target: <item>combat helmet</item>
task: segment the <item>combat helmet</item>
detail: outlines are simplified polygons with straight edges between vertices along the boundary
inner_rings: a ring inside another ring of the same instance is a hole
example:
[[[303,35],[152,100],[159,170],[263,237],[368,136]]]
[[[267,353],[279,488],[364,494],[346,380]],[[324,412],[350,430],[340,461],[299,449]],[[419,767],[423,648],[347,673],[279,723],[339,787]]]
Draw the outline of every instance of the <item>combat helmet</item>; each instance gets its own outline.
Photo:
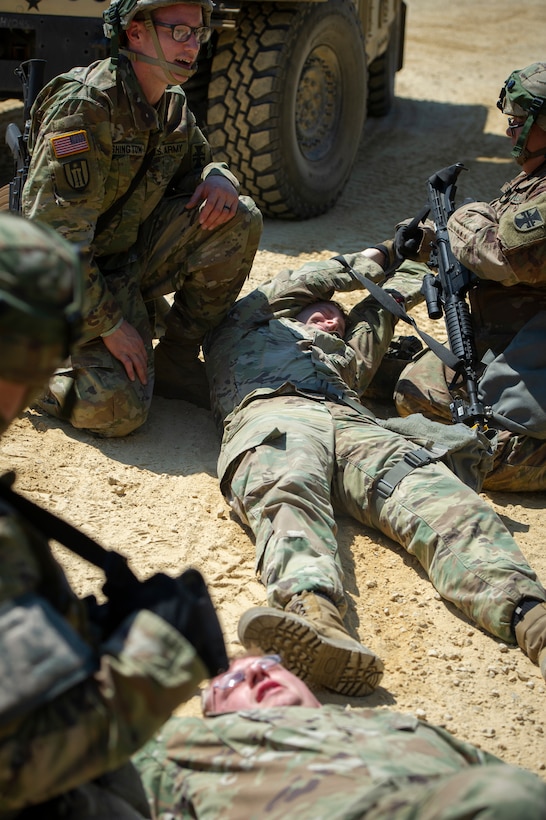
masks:
[[[202,9],[203,23],[204,27],[210,27],[211,17],[214,4],[211,0],[111,0],[109,7],[103,12],[104,28],[105,36],[111,39],[111,55],[113,62],[117,60],[118,53],[122,53],[132,61],[138,60],[161,66],[170,82],[175,83],[181,82],[172,75],[174,70],[180,75],[191,77],[197,69],[185,70],[178,65],[167,62],[153,25],[151,14],[154,10],[164,7],[182,4],[199,5]],[[137,14],[142,15],[153,40],[158,55],[157,59],[144,56],[120,47],[120,36]]]
[[[188,3],[201,6],[203,10],[203,25],[210,26],[211,15],[214,4],[211,0],[111,0],[109,7],[103,12],[104,28],[105,35],[110,38],[126,28],[137,13],[148,13],[159,8],[176,5],[180,3]]]
[[[80,337],[83,281],[77,250],[51,228],[9,212],[1,212],[0,220],[0,379],[28,386],[23,407],[29,405],[30,397],[42,389],[53,372],[70,354]],[[8,424],[0,417],[0,434]]]
[[[521,165],[528,158],[544,154],[544,148],[532,153],[525,150],[530,129],[535,122],[541,129],[546,130],[546,63],[534,63],[523,69],[513,71],[505,82],[496,105],[506,115],[525,118],[525,122],[519,134],[517,142],[512,151],[512,154]]]

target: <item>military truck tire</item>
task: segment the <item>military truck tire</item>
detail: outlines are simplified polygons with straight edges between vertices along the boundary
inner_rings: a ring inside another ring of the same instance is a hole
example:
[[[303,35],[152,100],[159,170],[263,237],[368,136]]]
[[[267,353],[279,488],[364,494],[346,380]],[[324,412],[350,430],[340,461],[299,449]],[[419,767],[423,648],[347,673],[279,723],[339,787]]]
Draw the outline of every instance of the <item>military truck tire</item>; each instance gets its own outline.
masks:
[[[387,49],[370,64],[368,75],[368,88],[367,115],[376,118],[386,116],[392,108],[395,97],[395,73],[402,64],[403,39],[401,40],[405,26],[403,16],[395,21],[391,27]],[[403,4],[401,14],[405,14],[405,8]]]
[[[221,31],[212,63],[207,120],[207,134],[216,159],[227,161],[241,181],[243,192],[252,195],[265,215],[281,218],[305,219],[327,212],[340,196],[348,180],[359,145],[366,112],[367,78],[365,51],[360,24],[352,0],[329,0],[324,3],[303,3],[292,6],[253,3],[242,7],[236,31]]]
[[[391,109],[394,99],[394,71],[392,67],[394,60],[394,53],[393,38],[391,37],[387,50],[373,61],[369,68],[369,88],[367,114],[371,117],[377,118],[385,116]]]

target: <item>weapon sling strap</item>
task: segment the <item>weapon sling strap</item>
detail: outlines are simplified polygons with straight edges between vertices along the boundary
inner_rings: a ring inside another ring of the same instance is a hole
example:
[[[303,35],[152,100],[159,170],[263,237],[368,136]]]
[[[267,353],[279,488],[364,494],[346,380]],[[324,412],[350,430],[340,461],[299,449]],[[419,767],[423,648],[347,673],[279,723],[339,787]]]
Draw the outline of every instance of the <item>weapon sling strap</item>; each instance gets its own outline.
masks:
[[[440,460],[447,452],[446,448],[436,447],[429,448],[419,448],[405,454],[402,460],[396,463],[376,484],[375,489],[380,498],[384,500],[390,497],[399,483],[411,472],[417,468]]]
[[[157,137],[153,144],[146,154],[138,170],[132,179],[129,187],[121,197],[114,201],[107,211],[99,216],[96,223],[95,236],[99,234],[107,228],[115,214],[117,214],[133,193],[151,165],[156,152],[157,142]]]
[[[460,361],[448,348],[418,327],[415,321],[406,311],[404,307],[400,304],[386,291],[364,275],[355,270],[342,255],[333,257],[333,260],[338,262],[356,279],[365,287],[381,306],[414,328],[415,331],[425,343],[448,368],[457,372],[460,366]]]
[[[107,549],[65,521],[20,495],[10,488],[16,476],[12,471],[0,476],[0,498],[27,520],[48,538],[59,542],[72,552],[85,560],[101,569],[106,573],[113,562],[125,559],[121,554]]]
[[[337,261],[368,290],[380,305],[407,323],[411,325],[428,347],[450,368],[456,371],[459,365],[459,361],[449,349],[425,332],[420,330],[415,321],[406,311],[390,294],[364,275],[352,268],[344,257],[340,255],[332,258]],[[437,446],[429,448],[419,448],[405,454],[401,461],[397,462],[377,483],[375,490],[380,499],[384,500],[390,497],[400,482],[411,472],[417,468],[440,460],[447,452],[446,448]]]

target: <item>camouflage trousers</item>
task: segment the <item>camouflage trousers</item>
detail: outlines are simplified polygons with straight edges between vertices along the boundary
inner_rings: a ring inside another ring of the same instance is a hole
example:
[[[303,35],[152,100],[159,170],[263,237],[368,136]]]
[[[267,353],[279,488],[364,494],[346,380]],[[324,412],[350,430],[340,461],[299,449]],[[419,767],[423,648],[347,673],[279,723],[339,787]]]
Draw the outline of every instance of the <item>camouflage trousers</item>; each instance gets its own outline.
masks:
[[[543,820],[546,784],[537,776],[507,764],[433,726],[418,722],[414,717],[381,710],[352,710],[332,716],[327,707],[305,710],[281,707],[262,723],[260,711],[225,714],[208,720],[172,718],[155,738],[134,756],[155,820],[176,820],[189,817],[211,820],[400,820],[465,820],[478,817],[483,820]],[[303,711],[309,718],[301,721]]]
[[[546,440],[518,434],[505,430],[499,430],[493,468],[485,478],[483,487],[487,490],[517,492],[542,491],[546,489]],[[394,398],[397,411],[402,417],[414,413],[420,413],[433,420],[446,423],[452,422],[449,406],[452,396],[448,388],[452,374],[432,351],[427,351],[424,355],[407,366],[400,375],[394,391]]]
[[[266,587],[269,604],[282,608],[298,591],[309,590],[325,593],[343,613],[346,609],[336,535],[334,508],[390,537],[417,558],[441,596],[455,605],[479,625],[505,642],[515,642],[510,624],[515,605],[524,597],[546,600],[546,592],[507,529],[489,505],[463,483],[441,461],[414,469],[398,484],[391,496],[383,500],[376,491],[376,483],[408,452],[417,448],[407,439],[380,426],[370,418],[340,404],[294,396],[281,396],[253,401],[239,413],[238,427],[248,437],[252,427],[262,430],[261,443],[234,459],[222,491],[242,521],[252,529],[256,540],[257,568]],[[238,447],[235,435],[231,446]]]
[[[124,436],[141,426],[146,420],[153,396],[154,370],[151,309],[155,299],[174,292],[175,309],[167,314],[166,331],[179,347],[182,361],[187,348],[195,357],[205,333],[220,322],[236,299],[250,271],[261,235],[263,217],[249,197],[240,197],[238,211],[229,222],[212,231],[200,229],[197,210],[186,210],[187,197],[177,197],[164,200],[142,226],[137,243],[128,251],[97,260],[101,271],[126,320],[139,331],[148,351],[148,381],[146,385],[130,380],[122,363],[112,356],[99,337],[84,345],[72,358],[69,366],[57,372],[50,382],[48,400],[40,403],[41,408],[53,415],[68,419],[72,425],[105,436]]]

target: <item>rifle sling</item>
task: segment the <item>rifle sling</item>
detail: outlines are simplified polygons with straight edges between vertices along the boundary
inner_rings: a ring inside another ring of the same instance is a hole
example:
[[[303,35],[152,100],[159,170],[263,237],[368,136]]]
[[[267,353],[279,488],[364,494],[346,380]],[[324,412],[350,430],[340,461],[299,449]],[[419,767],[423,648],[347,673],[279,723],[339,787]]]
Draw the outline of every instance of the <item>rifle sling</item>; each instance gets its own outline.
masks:
[[[337,261],[366,288],[381,306],[411,326],[426,344],[449,369],[459,372],[461,361],[445,346],[428,334],[420,329],[415,321],[406,311],[404,307],[400,304],[386,291],[364,275],[355,270],[342,255],[333,257],[333,260]]]
[[[384,500],[390,497],[400,482],[411,472],[415,469],[440,460],[447,454],[447,447],[434,446],[429,448],[423,447],[414,450],[404,454],[403,458],[387,471],[387,473],[376,483],[375,490],[380,498]]]
[[[49,539],[55,540],[80,557],[106,572],[109,565],[115,555],[122,556],[105,548],[91,538],[60,518],[13,491],[10,486],[15,476],[11,471],[0,477],[0,499],[3,500]]]

